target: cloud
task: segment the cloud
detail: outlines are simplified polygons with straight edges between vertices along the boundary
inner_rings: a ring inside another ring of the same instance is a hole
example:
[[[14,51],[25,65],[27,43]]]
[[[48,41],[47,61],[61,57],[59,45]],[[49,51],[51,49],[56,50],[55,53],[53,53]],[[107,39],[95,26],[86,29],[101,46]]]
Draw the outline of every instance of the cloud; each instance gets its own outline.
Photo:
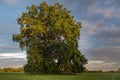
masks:
[[[13,67],[21,67],[27,63],[27,60],[22,58],[14,58],[10,59],[0,59],[0,68]]]
[[[82,23],[83,28],[81,30],[81,41],[84,43],[89,43],[91,45],[95,45],[104,46],[102,45],[107,46],[116,46],[114,45],[120,46],[120,32],[119,34],[120,30],[120,26],[119,22],[116,21],[112,22],[114,21],[109,21],[109,19],[102,19],[99,21],[95,22],[87,20],[84,20]]]
[[[26,57],[26,56],[25,52],[22,52],[18,53],[0,53],[0,59],[4,59],[17,58],[21,58],[25,59]]]
[[[109,46],[111,47],[107,46],[108,47],[100,46],[96,46],[94,47],[93,47],[87,50],[87,51],[89,54],[89,60],[98,60],[96,61],[102,60],[107,62],[111,62],[120,64],[120,61],[119,63],[120,59],[119,56],[120,58],[120,52],[119,54],[120,50],[120,46]]]
[[[10,46],[0,46],[0,48],[5,49],[18,49],[20,48],[16,45],[17,46],[13,45],[12,46],[8,45]]]
[[[17,0],[1,0],[0,2],[1,2],[7,5],[14,5],[19,1]]]
[[[111,18],[115,17],[120,19],[120,10],[118,5],[117,7],[116,3],[119,1],[115,0],[117,1],[109,1],[107,0],[99,3],[97,2],[99,4],[92,6],[91,6],[87,8],[87,12],[93,15],[101,15],[106,18]]]
[[[81,49],[82,53],[84,53],[86,57],[89,61],[87,67],[88,69],[93,70],[101,70],[99,69],[108,70],[115,70],[119,68],[120,67],[120,63],[119,60],[120,62],[119,56],[120,58],[120,32],[119,34],[120,30],[120,25],[119,23],[115,21],[110,22],[109,19],[102,18],[104,19],[100,19],[100,21],[92,22],[94,21],[88,20],[84,20],[82,24],[83,28],[81,30],[81,38],[79,43],[80,45],[80,51]],[[85,48],[82,48],[83,47]]]
[[[81,49],[86,49],[90,48],[90,47],[95,43],[90,41],[92,40],[91,37],[95,38],[94,37],[94,35],[96,35],[100,33],[100,31],[104,29],[105,27],[106,26],[104,21],[106,20],[95,22],[93,22],[88,20],[84,20],[83,22],[82,20],[82,25],[83,27],[81,29],[81,33],[80,38],[79,45]],[[100,37],[100,36],[99,35],[99,37]],[[83,47],[84,47],[85,48],[83,48]]]
[[[108,46],[120,46],[120,36],[119,38],[120,34],[119,31],[120,33],[120,26],[116,26],[107,25],[103,26],[103,29],[99,32],[98,33],[93,35],[92,38],[94,40],[96,40],[94,41],[101,45]]]
[[[100,22],[96,22],[96,23],[86,20],[82,21],[82,26],[83,26],[81,34],[88,36],[94,35],[95,34],[101,30],[102,28],[103,30],[103,26],[101,26],[101,20]]]
[[[12,25],[7,25],[4,23],[5,24],[0,23],[0,34],[3,35],[8,35],[10,32],[10,34],[14,32],[15,30],[13,28],[13,32],[11,28],[14,26]]]
[[[19,44],[15,42],[12,42],[12,39],[4,38],[2,39],[4,40],[0,39],[0,53],[16,53],[21,52],[23,51],[19,48]],[[0,36],[0,38],[1,38],[1,37]],[[7,40],[6,41],[6,39],[7,39]]]
[[[107,62],[103,61],[99,61],[95,60],[97,61],[93,60],[95,61],[89,61],[87,65],[86,66],[87,69],[90,70],[101,70],[105,71],[116,70],[118,69],[118,64],[117,63]],[[119,66],[120,66],[120,65],[119,64]]]
[[[104,8],[97,8],[96,11],[95,9],[93,13],[101,14],[102,15],[107,18],[117,17],[115,18],[119,17],[120,19],[120,11],[118,10],[114,7],[108,7]]]

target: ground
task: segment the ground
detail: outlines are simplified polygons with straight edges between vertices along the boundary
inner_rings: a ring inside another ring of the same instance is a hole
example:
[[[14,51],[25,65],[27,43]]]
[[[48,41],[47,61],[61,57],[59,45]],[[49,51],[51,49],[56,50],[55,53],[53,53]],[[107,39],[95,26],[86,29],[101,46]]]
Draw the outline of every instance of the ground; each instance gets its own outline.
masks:
[[[120,80],[120,73],[84,73],[73,75],[27,75],[23,73],[0,73],[0,80]]]

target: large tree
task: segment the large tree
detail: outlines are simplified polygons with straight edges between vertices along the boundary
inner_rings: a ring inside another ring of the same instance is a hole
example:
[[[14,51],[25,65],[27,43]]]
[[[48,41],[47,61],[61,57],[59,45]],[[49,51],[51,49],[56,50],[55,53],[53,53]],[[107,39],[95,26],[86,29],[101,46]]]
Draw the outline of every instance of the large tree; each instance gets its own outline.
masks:
[[[27,62],[28,62],[24,67],[25,72],[28,73],[37,74],[50,73],[67,74],[72,73],[83,72],[85,68],[84,66],[87,62],[87,59],[82,55],[78,49],[78,42],[80,35],[80,33],[81,23],[75,21],[73,16],[70,15],[70,11],[69,11],[61,5],[62,4],[57,3],[53,5],[49,5],[45,2],[42,2],[39,6],[33,5],[31,7],[27,7],[27,11],[21,14],[23,15],[19,18],[18,19],[18,23],[20,26],[20,33],[18,34],[14,34],[13,37],[13,41],[19,42],[20,46],[21,49],[25,49],[27,54]]]

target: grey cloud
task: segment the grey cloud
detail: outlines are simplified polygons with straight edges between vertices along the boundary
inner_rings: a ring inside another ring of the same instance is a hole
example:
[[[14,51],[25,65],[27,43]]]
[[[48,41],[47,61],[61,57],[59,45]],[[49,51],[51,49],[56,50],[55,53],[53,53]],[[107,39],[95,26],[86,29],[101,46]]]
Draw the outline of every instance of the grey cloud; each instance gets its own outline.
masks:
[[[94,0],[81,0],[83,7],[84,10],[88,10],[93,7],[97,5],[99,2],[100,1]]]
[[[18,0],[0,0],[1,3],[8,5],[11,5],[9,6],[17,4]]]
[[[90,28],[88,29],[92,31],[92,32],[87,31],[89,32],[87,33],[88,32],[83,32],[86,33],[89,35],[81,35],[83,36],[87,36],[87,41],[86,43],[88,43],[84,46],[88,45],[90,46],[89,48],[85,48],[81,51],[83,51],[83,53],[87,53],[87,55],[86,56],[89,61],[92,60],[97,61],[101,61],[101,60],[105,62],[103,65],[103,63],[101,64],[98,63],[97,65],[95,64],[88,64],[86,67],[91,70],[96,70],[94,69],[99,70],[99,69],[106,70],[115,70],[119,68],[120,66],[120,57],[119,59],[120,55],[120,35],[119,31],[120,33],[120,29],[119,25],[115,26],[111,26],[107,24],[106,25],[106,21],[104,22],[96,23],[95,27],[96,26],[97,27],[95,31],[94,29],[95,28]],[[111,63],[116,63],[115,65]],[[90,34],[93,33],[95,34]],[[86,41],[86,40],[82,40],[85,41]],[[92,44],[91,46],[89,45]],[[91,26],[90,24],[89,26]],[[92,27],[94,27],[93,25]],[[100,27],[99,29],[98,27]]]
[[[115,27],[117,26],[114,26],[110,27],[105,27],[99,32],[98,33],[93,35],[92,38],[96,40],[96,42],[101,43],[99,44],[104,43],[101,45],[105,45],[109,46],[112,45],[110,46],[115,45],[119,45],[120,47],[120,32],[119,34],[120,30],[120,27],[119,26]]]
[[[81,34],[83,34],[85,36],[91,36],[95,34],[96,34],[106,26],[105,22],[106,24],[106,21],[104,20],[96,22],[93,22],[88,20],[84,20],[82,23],[83,28],[81,30]]]
[[[85,65],[87,69],[92,70],[101,70],[108,71],[113,70],[117,70],[120,65],[116,63],[109,62],[101,61],[103,60],[99,61],[94,60],[96,61],[89,61],[87,65]]]
[[[112,0],[114,1],[110,4],[112,5],[120,7],[120,0]]]
[[[11,24],[7,23],[6,25],[4,22],[4,24],[0,22],[0,34],[5,36],[8,35],[6,36],[10,35],[10,37],[13,33],[17,33],[19,30],[18,31],[19,28],[17,24]],[[16,20],[16,22],[17,22],[17,21]]]
[[[10,45],[12,46],[8,45],[10,46],[0,46],[1,49],[5,49],[3,48],[8,49],[18,49],[20,47],[16,46]]]
[[[112,66],[108,68],[110,69],[115,68],[113,69],[120,67],[120,63],[119,60],[120,62],[119,56],[120,58],[120,32],[119,34],[120,30],[120,25],[118,24],[112,25],[115,23],[109,24],[109,20],[108,19],[104,19],[100,21],[95,23],[91,21],[85,21],[85,22],[83,26],[82,32],[81,32],[82,42],[86,43],[85,44],[85,46],[83,45],[81,46],[86,48],[81,48],[83,53],[85,53],[88,60],[91,61],[91,60],[96,61],[103,61],[107,64],[108,63],[116,63],[116,65],[115,66],[111,64],[110,65]],[[96,68],[97,70],[100,69],[105,69],[106,65],[108,67],[107,65],[99,64],[102,66],[98,67],[99,66],[94,64],[90,64],[86,67],[90,68],[88,69],[92,69]],[[90,47],[87,47],[88,46]],[[115,67],[116,66],[118,67]]]
[[[85,20],[83,23],[83,27],[81,31],[81,37],[86,37],[86,39],[88,39],[89,43],[93,42],[91,43],[97,45],[102,45],[100,46],[105,45],[103,46],[107,45],[105,46],[116,45],[114,44],[120,45],[120,32],[119,34],[120,30],[120,24],[116,24],[116,23],[115,21],[115,26],[114,24],[113,26],[114,22],[111,24],[113,25],[109,24],[109,20],[107,19],[102,19],[102,20],[95,23],[90,21]]]
[[[23,51],[19,48],[19,44],[17,43],[9,42],[6,44],[4,43],[0,44],[0,53],[5,53],[8,52],[6,53],[13,52],[19,52]]]
[[[102,60],[103,61],[116,63],[120,64],[120,61],[119,63],[120,59],[119,56],[120,58],[120,46],[111,47],[107,46],[109,47],[103,47],[105,46],[101,47],[99,45],[95,47],[93,47],[87,50],[89,54],[89,58],[93,60],[100,60],[101,61]]]
[[[99,6],[94,6],[90,8],[89,9],[88,11],[92,14],[94,15],[97,14],[104,16],[106,18],[114,18],[112,17],[120,18],[120,13],[119,9],[120,11],[119,6],[113,5],[111,4],[115,4],[111,2],[110,4],[112,5],[109,5],[109,6],[105,4],[106,5],[100,4],[103,6],[97,7]]]
[[[26,64],[26,59],[16,58],[13,58],[9,59],[0,59],[0,68],[9,67],[21,67]]]

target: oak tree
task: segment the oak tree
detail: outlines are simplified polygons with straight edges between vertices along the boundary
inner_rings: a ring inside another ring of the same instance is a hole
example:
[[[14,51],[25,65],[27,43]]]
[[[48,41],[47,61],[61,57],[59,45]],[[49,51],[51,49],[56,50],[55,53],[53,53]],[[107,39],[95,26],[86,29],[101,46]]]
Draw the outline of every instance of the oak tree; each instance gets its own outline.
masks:
[[[38,6],[34,5],[27,7],[27,11],[23,13],[22,12],[22,16],[18,18],[18,23],[20,26],[20,33],[18,34],[14,34],[13,37],[13,41],[19,42],[20,46],[21,49],[25,49],[27,54],[27,63],[24,67],[24,69],[26,73],[39,74],[51,74],[49,73],[56,74],[67,74],[74,73],[83,72],[85,67],[84,66],[87,62],[87,60],[80,52],[78,48],[78,41],[80,37],[80,35],[81,23],[75,21],[73,16],[70,15],[70,11],[69,11],[65,8],[61,4],[57,3],[53,5],[49,5],[45,2],[43,2]]]

